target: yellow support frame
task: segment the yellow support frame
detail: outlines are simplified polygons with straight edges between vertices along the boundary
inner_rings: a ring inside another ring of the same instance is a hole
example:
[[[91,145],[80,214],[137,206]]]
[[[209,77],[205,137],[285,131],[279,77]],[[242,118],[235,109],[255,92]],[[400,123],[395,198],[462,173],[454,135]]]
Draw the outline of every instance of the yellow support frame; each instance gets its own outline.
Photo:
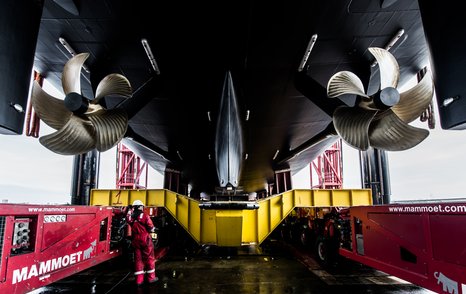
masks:
[[[199,244],[210,244],[220,246],[238,246],[252,244],[261,244],[276,227],[297,207],[347,207],[365,205],[372,205],[371,189],[333,189],[311,190],[302,189],[292,190],[257,201],[258,209],[231,210],[225,209],[203,209],[199,208],[200,201],[163,189],[131,190],[105,190],[99,189],[91,191],[90,205],[115,206],[127,206],[137,199],[142,201],[149,207],[164,207]]]

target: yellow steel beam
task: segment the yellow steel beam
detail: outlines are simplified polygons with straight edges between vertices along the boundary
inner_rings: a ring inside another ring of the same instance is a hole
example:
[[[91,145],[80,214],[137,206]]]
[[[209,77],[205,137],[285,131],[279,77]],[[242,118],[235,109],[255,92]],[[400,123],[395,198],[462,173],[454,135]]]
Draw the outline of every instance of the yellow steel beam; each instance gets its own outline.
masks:
[[[105,190],[100,189],[91,191],[91,205],[120,206],[127,206],[137,199],[143,201],[147,206],[156,207],[164,207],[199,244],[211,244],[219,246],[239,246],[249,244],[261,244],[273,230],[297,207],[346,207],[372,204],[371,189],[311,190],[300,189],[289,191],[257,201],[258,209],[231,210],[225,209],[200,209],[198,200],[163,189],[133,190]]]

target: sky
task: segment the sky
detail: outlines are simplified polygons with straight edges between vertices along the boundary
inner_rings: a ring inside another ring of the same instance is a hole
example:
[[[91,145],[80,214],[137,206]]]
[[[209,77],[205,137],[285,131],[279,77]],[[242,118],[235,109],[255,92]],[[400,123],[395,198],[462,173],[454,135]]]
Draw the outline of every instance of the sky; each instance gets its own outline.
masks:
[[[432,130],[426,140],[414,148],[399,152],[388,152],[391,187],[392,193],[391,197],[392,201],[414,200],[428,200],[458,198],[466,198],[466,157],[464,153],[466,149],[466,131],[441,130],[436,107],[436,128]],[[28,137],[21,135],[0,135],[0,160],[2,168],[0,170],[0,201],[7,201],[11,203],[64,204],[70,202],[71,176],[73,157],[55,154],[41,145],[36,138]],[[361,189],[359,163],[359,151],[343,143],[343,176],[344,188]],[[99,178],[99,189],[115,189],[116,169],[116,147],[100,154],[101,158]],[[293,188],[310,188],[310,168],[305,168],[294,176],[292,180]],[[162,175],[149,168],[148,188],[162,188]],[[45,83],[44,90],[58,98],[62,95]],[[41,122],[41,136],[54,131]],[[427,124],[416,121],[411,125],[427,129]]]

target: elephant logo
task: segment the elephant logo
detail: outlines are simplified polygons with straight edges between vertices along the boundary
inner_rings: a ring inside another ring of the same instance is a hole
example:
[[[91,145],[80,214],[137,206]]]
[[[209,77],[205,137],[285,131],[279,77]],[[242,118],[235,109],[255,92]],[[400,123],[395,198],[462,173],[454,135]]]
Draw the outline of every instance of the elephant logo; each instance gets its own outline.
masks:
[[[84,249],[83,259],[89,259],[91,256],[92,251],[93,253],[95,246],[96,248],[96,240],[95,240],[91,243],[90,247],[85,250]]]
[[[447,292],[451,294],[459,294],[458,289],[458,283],[455,281],[449,278],[442,273],[440,272],[436,272],[435,271],[434,276],[437,280],[438,285],[439,284],[442,283],[443,288],[441,289],[445,292]]]

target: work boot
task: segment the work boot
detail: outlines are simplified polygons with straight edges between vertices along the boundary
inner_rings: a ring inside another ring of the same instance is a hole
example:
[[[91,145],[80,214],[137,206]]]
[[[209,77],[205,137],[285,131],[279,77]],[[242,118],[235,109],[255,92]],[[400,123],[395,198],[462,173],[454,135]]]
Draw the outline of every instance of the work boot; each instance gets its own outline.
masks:
[[[156,269],[151,269],[153,270],[150,270],[146,272],[147,274],[147,279],[148,283],[156,283],[154,282],[158,281],[158,277],[156,277],[155,270]]]
[[[148,280],[148,283],[151,284],[156,282],[160,279],[157,277],[154,278],[150,280]]]
[[[135,276],[136,284],[138,287],[143,285],[144,281],[144,274],[139,274]]]

